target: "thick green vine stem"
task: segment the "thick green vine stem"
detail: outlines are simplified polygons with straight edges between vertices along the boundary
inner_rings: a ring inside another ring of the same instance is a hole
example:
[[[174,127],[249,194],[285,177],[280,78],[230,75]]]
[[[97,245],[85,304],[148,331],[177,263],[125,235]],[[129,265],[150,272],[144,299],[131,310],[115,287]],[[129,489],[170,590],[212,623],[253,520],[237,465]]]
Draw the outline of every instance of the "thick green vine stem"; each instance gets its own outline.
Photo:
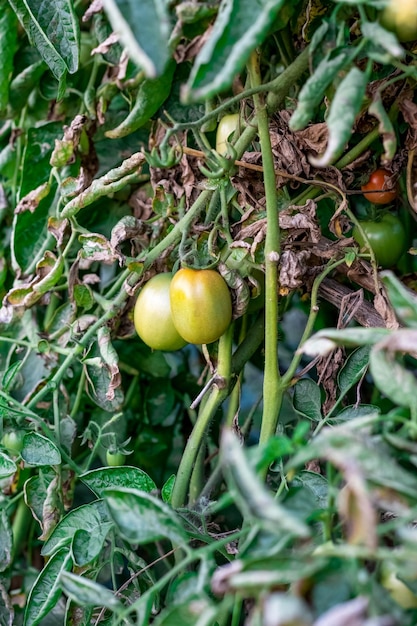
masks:
[[[267,230],[265,242],[265,362],[263,394],[263,400],[264,404],[260,435],[260,444],[265,443],[275,432],[282,400],[282,393],[278,363],[278,271],[277,267],[280,251],[280,236],[275,171],[269,129],[269,119],[266,105],[259,95],[254,95],[255,110],[258,122],[258,130],[262,155],[264,184],[266,200],[267,224]],[[252,85],[255,86],[261,83],[259,60],[257,53],[253,53],[249,65],[249,73]]]
[[[226,399],[230,391],[232,370],[232,353],[233,325],[230,325],[228,329],[223,336],[219,339],[218,352],[218,363],[216,375],[210,394],[198,414],[196,422],[186,445],[178,470],[172,494],[171,503],[174,508],[179,508],[184,506],[187,500],[190,481],[195,461],[206,436],[209,425],[221,403]]]

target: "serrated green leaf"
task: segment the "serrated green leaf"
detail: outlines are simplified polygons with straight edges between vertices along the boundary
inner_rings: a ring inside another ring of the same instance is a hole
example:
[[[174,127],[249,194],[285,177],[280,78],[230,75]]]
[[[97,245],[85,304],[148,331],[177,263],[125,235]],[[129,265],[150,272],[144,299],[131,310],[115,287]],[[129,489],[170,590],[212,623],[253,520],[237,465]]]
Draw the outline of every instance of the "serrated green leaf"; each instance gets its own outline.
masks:
[[[27,601],[24,619],[24,626],[36,626],[41,623],[44,617],[48,615],[52,609],[57,603],[62,592],[60,576],[63,571],[71,571],[73,564],[69,551],[65,548],[62,548],[51,557],[37,578],[30,591]]]
[[[111,591],[105,587],[92,580],[78,576],[69,572],[62,572],[60,578],[63,589],[66,595],[78,605],[85,606],[96,606],[105,607],[111,610],[123,609],[123,605]]]
[[[189,101],[203,100],[215,96],[231,86],[234,78],[244,67],[252,51],[263,42],[286,0],[222,0],[214,26],[209,38],[197,56],[188,82],[184,91],[184,100]]]
[[[178,544],[184,543],[186,536],[181,524],[181,520],[169,506],[147,493],[136,489],[124,488],[111,488],[106,490],[105,496],[109,509],[122,537],[132,543],[144,544],[166,538]]]
[[[73,73],[78,69],[79,41],[79,24],[74,11],[73,3],[69,0],[56,0],[46,3],[41,0],[9,0],[16,14],[27,33],[30,40],[48,65],[55,77],[59,80],[68,72]]]
[[[18,24],[15,14],[11,9],[7,0],[0,0],[0,46],[1,52],[0,75],[0,113],[6,110],[9,99],[9,88],[13,67],[13,59],[18,46],[17,29]]]
[[[154,78],[162,74],[170,56],[170,51],[168,47],[168,43],[171,27],[167,7],[167,3],[163,0],[142,0],[138,2],[134,0],[104,0],[104,9],[114,31],[118,34],[130,57],[145,73],[150,78]]]
[[[138,468],[127,466],[109,467],[92,470],[80,476],[80,479],[99,497],[103,497],[105,489],[116,487],[128,487],[144,491],[149,493],[157,489],[153,480],[145,472]]]
[[[59,465],[61,462],[61,455],[59,450],[55,444],[48,438],[36,432],[28,432],[23,439],[23,447],[21,451],[21,457],[26,463],[32,466],[36,466]]]
[[[52,554],[63,545],[67,545],[72,541],[75,534],[79,529],[85,530],[92,536],[96,535],[101,537],[101,528],[111,522],[105,502],[101,500],[99,500],[79,507],[69,512],[60,522],[55,528],[51,535],[42,548],[42,555],[47,556]]]

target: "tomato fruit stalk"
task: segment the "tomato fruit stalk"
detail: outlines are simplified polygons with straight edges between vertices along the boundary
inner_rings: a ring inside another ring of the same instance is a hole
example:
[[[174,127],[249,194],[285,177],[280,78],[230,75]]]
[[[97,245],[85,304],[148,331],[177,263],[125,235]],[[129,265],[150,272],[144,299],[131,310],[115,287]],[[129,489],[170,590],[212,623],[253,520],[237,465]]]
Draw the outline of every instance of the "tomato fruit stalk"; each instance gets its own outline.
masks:
[[[232,319],[232,302],[230,292],[225,281],[217,271],[208,269],[198,270],[187,268],[183,268],[176,273],[172,279],[170,289],[170,299],[173,322],[178,333],[188,342],[194,344],[208,344],[217,340],[226,331]]]

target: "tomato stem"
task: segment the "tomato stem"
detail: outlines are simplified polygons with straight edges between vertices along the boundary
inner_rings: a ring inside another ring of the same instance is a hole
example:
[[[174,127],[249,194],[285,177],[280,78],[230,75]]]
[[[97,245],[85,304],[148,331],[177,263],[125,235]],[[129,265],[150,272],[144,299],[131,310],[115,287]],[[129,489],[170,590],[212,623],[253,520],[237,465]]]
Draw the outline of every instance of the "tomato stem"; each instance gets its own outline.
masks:
[[[200,450],[205,440],[208,428],[219,406],[229,394],[232,372],[232,354],[233,324],[231,324],[226,332],[220,337],[218,347],[218,357],[217,376],[220,382],[213,385],[206,401],[201,407],[197,419],[187,443],[179,465],[175,483],[173,489],[171,503],[174,508],[183,507],[186,501],[194,466]],[[195,493],[191,495],[193,500],[199,495]]]
[[[275,173],[271,142],[269,131],[269,122],[266,104],[257,93],[253,98],[255,106],[262,157],[264,185],[266,200],[267,226],[265,245],[265,369],[263,390],[264,394],[263,412],[260,435],[260,444],[265,443],[275,432],[282,400],[282,390],[280,386],[280,376],[278,364],[278,270],[277,266],[280,252],[280,235]],[[261,83],[259,58],[256,52],[251,56],[248,68],[252,86],[256,86]]]

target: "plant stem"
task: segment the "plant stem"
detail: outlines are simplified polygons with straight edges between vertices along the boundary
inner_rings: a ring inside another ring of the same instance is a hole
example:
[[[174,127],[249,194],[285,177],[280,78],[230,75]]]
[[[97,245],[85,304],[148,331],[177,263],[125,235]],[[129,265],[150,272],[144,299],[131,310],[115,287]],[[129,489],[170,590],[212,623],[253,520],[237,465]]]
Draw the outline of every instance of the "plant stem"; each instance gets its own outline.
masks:
[[[269,121],[266,105],[258,94],[253,96],[258,124],[258,129],[262,155],[264,184],[266,200],[267,228],[265,243],[265,364],[263,389],[264,393],[264,404],[260,435],[260,444],[264,443],[275,433],[280,408],[282,401],[282,391],[280,385],[280,377],[278,363],[278,294],[277,290],[278,274],[278,264],[280,249],[280,236],[275,173],[271,142],[269,131]],[[259,60],[257,53],[253,53],[249,65],[249,73],[252,85],[257,85],[261,83]]]
[[[173,508],[179,508],[185,505],[190,481],[194,465],[201,445],[205,438],[208,427],[218,408],[228,395],[231,381],[232,367],[231,353],[232,349],[233,328],[232,324],[219,340],[217,373],[219,384],[214,383],[209,396],[199,412],[198,417],[187,443],[180,462],[172,494],[171,501]]]

